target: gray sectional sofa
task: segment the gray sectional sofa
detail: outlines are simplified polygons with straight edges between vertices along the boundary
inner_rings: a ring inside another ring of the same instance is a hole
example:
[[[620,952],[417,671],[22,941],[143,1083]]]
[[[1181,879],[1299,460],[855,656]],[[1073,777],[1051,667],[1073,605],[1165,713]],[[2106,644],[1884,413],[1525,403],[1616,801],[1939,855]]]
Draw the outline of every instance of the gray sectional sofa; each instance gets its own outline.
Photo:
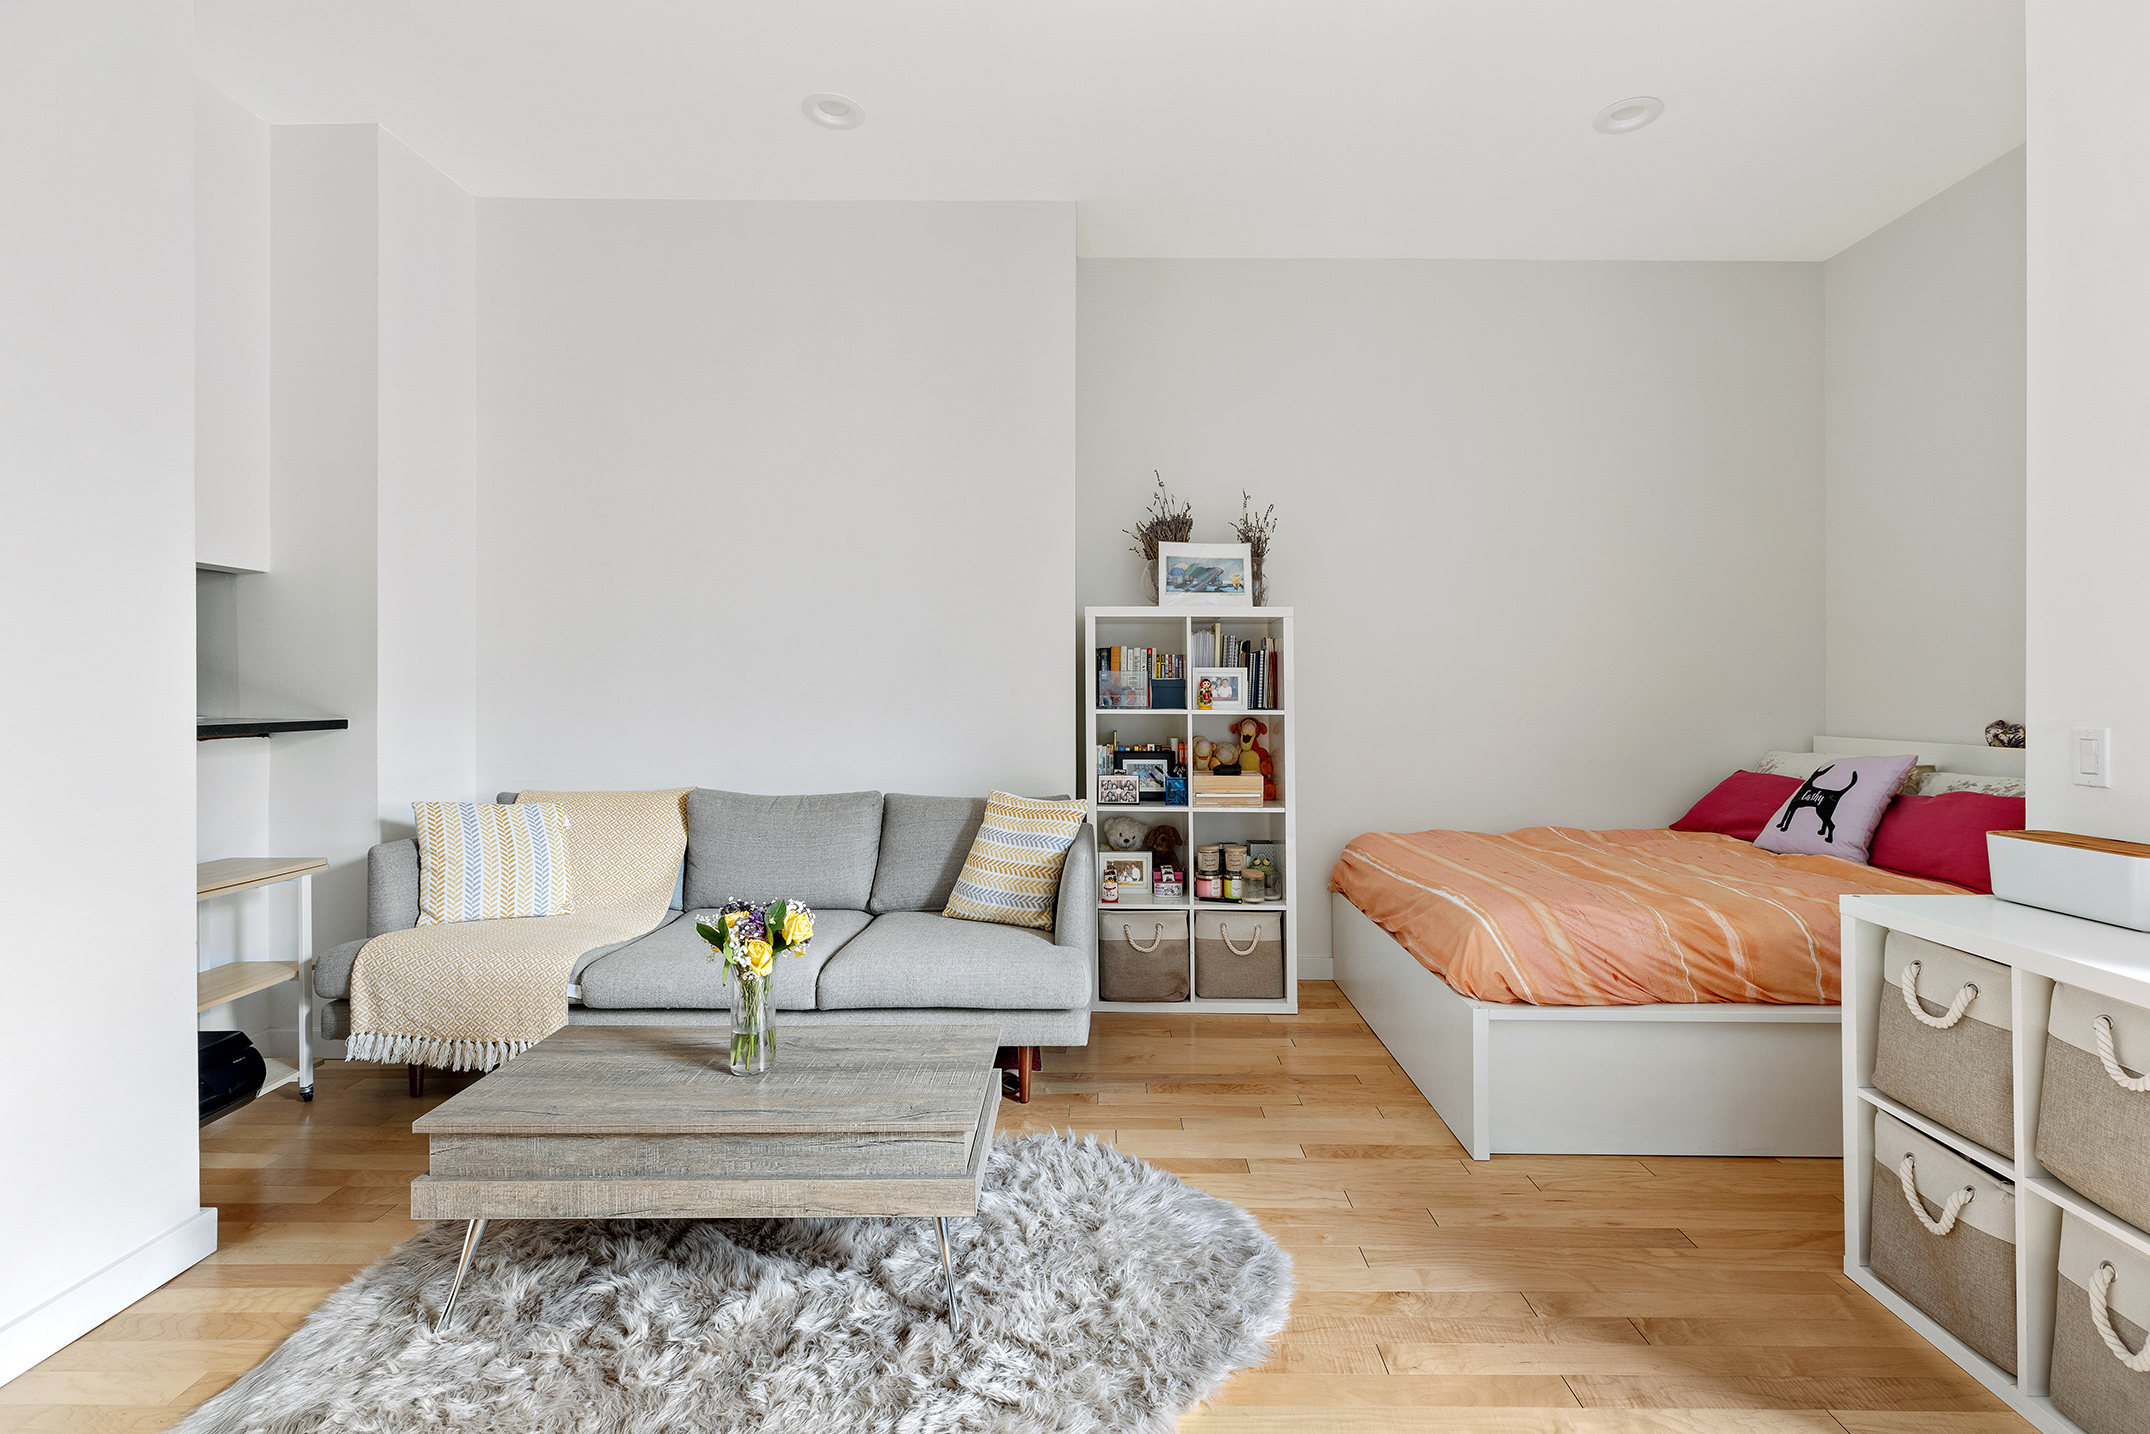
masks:
[[[1045,931],[946,918],[942,912],[984,816],[985,800],[866,792],[770,797],[697,788],[687,799],[688,849],[671,909],[657,928],[633,941],[584,953],[573,969],[568,1020],[576,1024],[689,1024],[729,1022],[729,986],[694,929],[694,920],[730,900],[799,899],[816,911],[816,932],[806,957],[780,959],[771,992],[782,1024],[998,1023],[1026,1078],[1039,1046],[1087,1043],[1096,932],[1094,849],[1087,830],[1077,833],[1063,868],[1053,929]],[[419,852],[414,840],[378,844],[369,855],[368,936],[417,925]],[[325,1037],[347,1035],[350,975],[363,941],[351,941],[318,957],[314,977]]]

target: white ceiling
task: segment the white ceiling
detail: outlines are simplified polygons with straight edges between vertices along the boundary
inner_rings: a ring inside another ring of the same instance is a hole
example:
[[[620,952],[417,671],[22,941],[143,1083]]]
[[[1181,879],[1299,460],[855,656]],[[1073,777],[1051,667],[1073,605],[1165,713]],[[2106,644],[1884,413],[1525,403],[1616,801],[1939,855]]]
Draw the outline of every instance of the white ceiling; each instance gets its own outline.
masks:
[[[379,121],[476,195],[825,199],[1070,199],[1077,200],[1085,255],[1824,259],[2023,141],[2022,0],[894,0],[196,0],[199,73],[273,123]],[[1662,98],[1664,118],[1638,133],[1606,137],[1591,127],[1600,107],[1635,94]],[[803,117],[801,99],[824,90],[852,96],[869,116],[862,129],[833,132]]]

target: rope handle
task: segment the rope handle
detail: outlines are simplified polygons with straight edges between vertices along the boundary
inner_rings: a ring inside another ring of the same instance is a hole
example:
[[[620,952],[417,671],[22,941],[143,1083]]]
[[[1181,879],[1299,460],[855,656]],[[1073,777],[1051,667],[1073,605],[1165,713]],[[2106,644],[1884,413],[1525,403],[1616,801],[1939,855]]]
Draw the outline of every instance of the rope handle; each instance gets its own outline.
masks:
[[[1129,946],[1139,953],[1148,954],[1156,951],[1162,942],[1162,925],[1158,924],[1153,929],[1153,939],[1149,946],[1143,946],[1132,937],[1129,927],[1123,923],[1123,937]]]
[[[1960,1022],[1979,993],[1975,984],[1965,983],[1943,1016],[1935,1017],[1925,1012],[1917,994],[1917,984],[1921,967],[1920,962],[1911,962],[1903,969],[1901,991],[1906,1008],[1915,1019],[1926,1026],[1939,1030],[1948,1030]]]
[[[1915,1157],[1907,1152],[1898,1166],[1899,1180],[1908,1205],[1919,1222],[1928,1232],[1937,1236],[1947,1236],[1956,1225],[1961,1211],[1975,1196],[1975,1188],[1968,1185],[1951,1195],[1944,1205],[1938,1221],[1928,1217],[1917,1191],[1914,1178]]]
[[[2150,1092],[2150,1074],[2143,1077],[2129,1077],[2117,1059],[2112,1022],[2109,1017],[2101,1014],[2092,1022],[2099,1059],[2110,1079],[2123,1090],[2139,1093]]]
[[[2090,1293],[2090,1306],[2093,1323],[2104,1344],[2126,1369],[2136,1373],[2150,1372],[2150,1340],[2146,1340],[2143,1350],[2130,1353],[2112,1325],[2109,1309],[2110,1291],[2117,1278],[2115,1267],[2109,1262],[2102,1262],[2093,1278]]]
[[[1252,954],[1259,943],[1261,930],[1258,923],[1246,947],[1242,948],[1234,944],[1229,935],[1228,927],[1220,922],[1219,934],[1224,943],[1233,954],[1243,956]]]

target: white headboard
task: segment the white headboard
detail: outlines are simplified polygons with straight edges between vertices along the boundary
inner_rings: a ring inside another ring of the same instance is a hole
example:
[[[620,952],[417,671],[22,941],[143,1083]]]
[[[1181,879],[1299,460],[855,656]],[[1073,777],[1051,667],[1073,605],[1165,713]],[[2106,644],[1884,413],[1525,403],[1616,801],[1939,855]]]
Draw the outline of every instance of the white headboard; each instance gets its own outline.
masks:
[[[2025,749],[1822,735],[1813,735],[1809,751],[1850,756],[1916,754],[1919,762],[1943,770],[1979,775],[2021,777],[2025,775]]]

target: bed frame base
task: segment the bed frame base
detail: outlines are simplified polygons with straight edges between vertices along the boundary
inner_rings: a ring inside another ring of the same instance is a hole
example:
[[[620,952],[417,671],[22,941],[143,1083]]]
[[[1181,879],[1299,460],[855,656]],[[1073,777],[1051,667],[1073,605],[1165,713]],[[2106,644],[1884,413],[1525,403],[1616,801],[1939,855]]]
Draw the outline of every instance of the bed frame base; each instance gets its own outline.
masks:
[[[1341,895],[1331,894],[1335,980],[1474,1160],[1498,1153],[1833,1157],[1841,1155],[1841,1013],[1838,1007],[1715,1004],[1594,1007],[1543,1007],[1482,1002],[1458,994]]]

